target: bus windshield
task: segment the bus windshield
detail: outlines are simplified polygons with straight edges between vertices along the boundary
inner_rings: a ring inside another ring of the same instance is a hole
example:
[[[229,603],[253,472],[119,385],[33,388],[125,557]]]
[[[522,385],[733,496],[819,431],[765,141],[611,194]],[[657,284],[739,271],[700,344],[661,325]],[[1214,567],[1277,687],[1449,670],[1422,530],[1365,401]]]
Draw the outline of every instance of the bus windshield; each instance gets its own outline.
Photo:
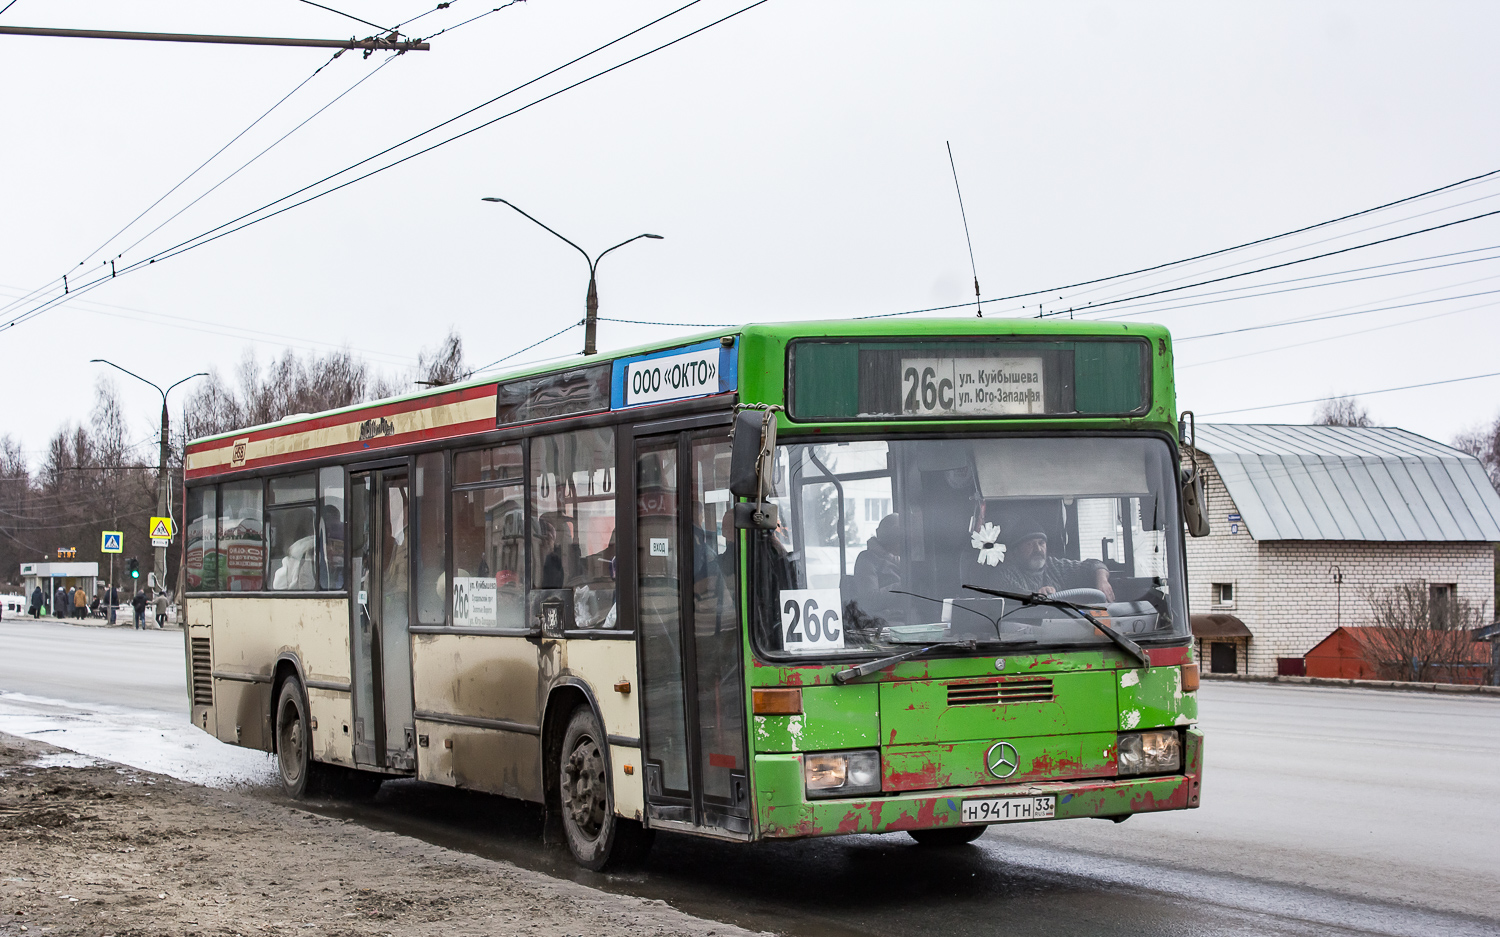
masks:
[[[1136,642],[1183,638],[1189,628],[1182,585],[1181,533],[1171,448],[1154,436],[1005,436],[934,439],[888,439],[779,445],[774,480],[780,527],[752,533],[750,598],[757,649],[771,659],[887,653],[917,644],[959,641],[1096,646],[1109,641],[1087,618],[1105,616],[1114,628]],[[1064,601],[1045,607],[980,592],[968,586],[1022,595],[1045,594]]]

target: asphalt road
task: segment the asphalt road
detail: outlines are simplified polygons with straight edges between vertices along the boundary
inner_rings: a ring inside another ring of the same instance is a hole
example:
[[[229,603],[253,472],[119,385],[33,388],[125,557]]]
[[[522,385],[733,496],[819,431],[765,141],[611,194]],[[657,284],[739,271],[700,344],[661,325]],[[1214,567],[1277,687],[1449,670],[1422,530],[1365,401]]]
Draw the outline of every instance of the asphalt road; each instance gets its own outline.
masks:
[[[1202,809],[1134,817],[1124,824],[1088,821],[996,826],[970,848],[920,850],[903,834],[738,846],[663,834],[643,868],[602,876],[576,869],[561,848],[539,843],[539,813],[529,805],[412,782],[388,783],[372,805],[326,804],[320,810],[619,892],[660,899],[697,915],[793,935],[1028,935],[1331,934],[1500,935],[1500,698],[1207,682],[1200,694],[1207,745]],[[185,712],[181,633],[137,633],[7,622],[0,626],[0,691],[76,701],[80,713],[99,703],[150,710],[154,720]],[[232,759],[247,753],[208,746],[192,757]],[[97,732],[79,737],[101,757],[113,754]],[[17,731],[15,717],[0,715],[0,731]],[[12,714],[25,702],[8,695],[0,700]],[[72,747],[60,734],[38,737]]]

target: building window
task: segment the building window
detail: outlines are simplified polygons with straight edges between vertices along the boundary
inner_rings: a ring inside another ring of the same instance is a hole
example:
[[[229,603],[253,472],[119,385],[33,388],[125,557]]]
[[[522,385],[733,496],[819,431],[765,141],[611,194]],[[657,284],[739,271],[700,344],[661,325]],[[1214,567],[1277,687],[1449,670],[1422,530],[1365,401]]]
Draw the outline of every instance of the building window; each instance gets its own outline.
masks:
[[[1212,604],[1216,607],[1233,607],[1235,603],[1235,589],[1233,583],[1212,583]]]
[[[1437,628],[1448,628],[1456,595],[1456,584],[1449,584],[1429,583],[1428,587],[1429,605],[1429,612],[1433,626]]]

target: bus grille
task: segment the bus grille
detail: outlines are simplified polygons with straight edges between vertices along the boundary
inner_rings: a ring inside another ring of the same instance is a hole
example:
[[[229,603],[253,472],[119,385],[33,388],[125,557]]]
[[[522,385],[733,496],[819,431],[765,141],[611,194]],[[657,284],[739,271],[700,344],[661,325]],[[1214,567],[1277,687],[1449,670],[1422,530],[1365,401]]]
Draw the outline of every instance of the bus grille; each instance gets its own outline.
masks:
[[[193,638],[191,642],[192,687],[193,705],[213,706],[212,679],[212,668],[210,638]]]
[[[949,684],[947,692],[947,702],[949,706],[967,706],[1038,702],[1050,702],[1054,699],[1052,679],[1035,679],[1023,681]]]

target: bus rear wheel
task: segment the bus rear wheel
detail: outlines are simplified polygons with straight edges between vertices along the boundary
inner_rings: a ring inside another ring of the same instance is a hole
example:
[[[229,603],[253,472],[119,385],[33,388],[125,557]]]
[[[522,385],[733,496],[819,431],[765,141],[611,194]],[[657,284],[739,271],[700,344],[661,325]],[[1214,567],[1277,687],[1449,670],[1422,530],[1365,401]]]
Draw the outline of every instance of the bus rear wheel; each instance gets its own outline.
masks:
[[[562,741],[559,771],[559,799],[564,830],[570,851],[580,865],[597,872],[642,857],[649,848],[652,836],[639,823],[616,816],[609,774],[605,735],[597,717],[587,706],[579,706],[570,717]]]
[[[973,842],[982,836],[986,829],[984,825],[974,825],[915,830],[907,830],[908,834],[922,847],[947,847],[963,845]]]
[[[312,759],[312,743],[307,701],[302,685],[297,677],[288,677],[281,685],[276,709],[275,732],[278,772],[284,788],[289,796],[299,799],[325,792],[330,778],[330,769]]]

